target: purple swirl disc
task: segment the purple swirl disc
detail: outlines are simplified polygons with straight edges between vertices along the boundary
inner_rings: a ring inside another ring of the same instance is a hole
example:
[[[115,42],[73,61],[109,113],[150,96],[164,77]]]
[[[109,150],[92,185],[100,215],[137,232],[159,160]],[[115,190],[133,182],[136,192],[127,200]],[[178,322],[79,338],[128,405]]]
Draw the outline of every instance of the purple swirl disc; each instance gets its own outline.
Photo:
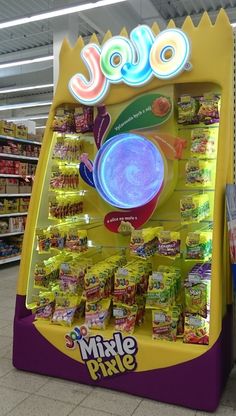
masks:
[[[135,208],[147,204],[161,189],[164,179],[164,162],[162,154],[156,146],[149,140],[142,136],[131,133],[124,133],[115,136],[110,139],[99,149],[94,162],[93,178],[97,191],[104,200],[115,207],[126,209]]]

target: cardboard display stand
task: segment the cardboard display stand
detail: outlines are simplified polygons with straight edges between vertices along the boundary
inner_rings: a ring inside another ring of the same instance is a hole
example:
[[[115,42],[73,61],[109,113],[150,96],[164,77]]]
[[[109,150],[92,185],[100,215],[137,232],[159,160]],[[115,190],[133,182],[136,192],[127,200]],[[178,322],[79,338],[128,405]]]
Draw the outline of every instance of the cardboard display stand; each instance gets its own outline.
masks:
[[[233,36],[231,26],[225,13],[222,9],[213,25],[205,12],[196,28],[190,17],[186,18],[181,30],[176,30],[172,20],[162,33],[155,23],[152,28],[141,26],[133,30],[129,36],[124,29],[117,38],[107,33],[100,47],[96,35],[92,36],[90,44],[85,47],[80,37],[72,50],[65,39],[60,54],[60,72],[58,84],[48,120],[38,164],[24,240],[16,300],[13,359],[14,366],[19,369],[104,387],[190,408],[214,411],[219,403],[221,393],[232,365],[231,339],[232,335],[232,300],[229,273],[224,215],[224,199],[225,185],[232,180],[232,98]],[[52,252],[40,254],[37,249],[36,229],[58,224],[48,216],[51,195],[49,187],[54,147],[59,135],[51,130],[57,107],[65,105],[76,108],[81,105],[94,106],[95,118],[94,132],[81,134],[86,157],[80,161],[80,192],[84,207],[79,226],[86,229],[91,247],[85,255],[98,261],[122,250],[129,251],[130,236],[122,231],[122,224],[137,228],[163,226],[167,230],[177,230],[181,237],[181,256],[173,260],[156,255],[151,258],[154,271],[159,264],[174,265],[180,268],[183,280],[197,261],[187,260],[184,254],[186,235],[199,229],[213,229],[212,261],[209,330],[209,345],[188,344],[177,338],[176,342],[153,340],[151,318],[147,310],[144,323],[130,336],[115,330],[112,320],[105,330],[91,331],[89,340],[81,344],[79,331],[83,322],[74,322],[71,328],[35,319],[32,306],[37,289],[34,284],[34,273],[36,264],[53,256]],[[216,94],[221,97],[220,120],[208,127],[216,130],[218,145],[216,158],[210,161],[211,185],[190,187],[185,182],[186,164],[190,157],[191,130],[205,125],[178,125],[177,104],[180,96],[200,97],[205,94]],[[210,205],[210,215],[202,223],[183,226],[180,219],[180,200],[188,194],[207,194]],[[158,164],[158,177],[152,171],[153,156]],[[132,182],[139,192],[133,192]]]

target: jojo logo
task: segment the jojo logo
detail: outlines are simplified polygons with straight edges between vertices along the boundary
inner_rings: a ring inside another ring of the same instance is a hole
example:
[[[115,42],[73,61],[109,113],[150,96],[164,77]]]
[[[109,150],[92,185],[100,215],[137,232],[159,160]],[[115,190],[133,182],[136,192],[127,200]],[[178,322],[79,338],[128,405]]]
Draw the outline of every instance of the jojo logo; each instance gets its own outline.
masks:
[[[82,49],[81,56],[89,71],[90,79],[89,81],[81,74],[75,74],[69,82],[69,90],[76,100],[84,104],[95,104],[102,101],[108,91],[110,84],[123,82],[128,85],[133,86],[140,86],[145,84],[154,76],[160,79],[167,79],[175,77],[184,70],[190,70],[191,66],[188,61],[190,54],[190,43],[185,33],[179,29],[167,29],[161,32],[155,37],[151,29],[145,25],[140,25],[131,31],[130,35],[130,39],[120,36],[115,36],[110,39],[101,47],[95,44],[88,44]]]
[[[75,327],[71,333],[66,335],[66,347],[70,348],[75,348],[77,344],[80,351],[81,357],[84,361],[91,377],[95,381],[104,378],[124,373],[129,371],[133,371],[137,368],[136,355],[138,349],[136,340],[133,337],[129,336],[123,338],[119,332],[113,334],[112,338],[106,341],[102,336],[98,335],[87,338],[88,334],[86,325],[79,327]]]

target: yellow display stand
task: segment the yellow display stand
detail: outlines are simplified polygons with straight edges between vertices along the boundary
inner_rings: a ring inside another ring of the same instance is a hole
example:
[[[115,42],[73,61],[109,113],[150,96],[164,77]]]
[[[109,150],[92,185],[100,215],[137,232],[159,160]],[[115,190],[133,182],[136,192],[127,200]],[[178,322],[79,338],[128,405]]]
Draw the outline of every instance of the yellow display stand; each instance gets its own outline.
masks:
[[[157,195],[143,207],[129,207],[125,210],[103,198],[91,179],[92,186],[82,178],[80,188],[83,192],[84,212],[80,217],[80,227],[86,229],[92,246],[86,255],[96,261],[129,247],[130,237],[117,232],[122,221],[129,222],[135,227],[163,225],[166,229],[181,231],[181,252],[189,229],[180,225],[179,200],[188,194],[202,192],[197,188],[188,188],[184,180],[186,162],[190,156],[190,133],[192,126],[180,127],[177,123],[176,100],[183,94],[198,96],[209,92],[221,94],[220,123],[213,126],[218,130],[218,149],[216,161],[212,163],[213,184],[203,189],[209,197],[211,209],[210,216],[204,224],[195,224],[189,231],[195,231],[202,227],[213,227],[213,238],[209,345],[186,344],[180,339],[175,342],[151,340],[151,320],[147,311],[145,323],[128,337],[114,330],[112,323],[104,331],[92,331],[90,338],[104,346],[105,340],[115,348],[115,354],[107,353],[107,360],[97,357],[92,356],[93,350],[83,356],[75,338],[74,349],[68,345],[68,334],[82,323],[76,323],[70,328],[34,320],[31,307],[36,290],[34,286],[34,270],[37,263],[50,257],[52,253],[39,254],[37,250],[36,228],[46,228],[54,223],[48,217],[48,208],[50,200],[49,189],[53,150],[58,136],[52,130],[56,108],[65,105],[78,106],[71,80],[78,73],[88,76],[80,54],[85,45],[80,37],[73,49],[64,40],[60,55],[60,71],[58,84],[48,119],[36,175],[24,239],[17,291],[14,327],[14,340],[13,361],[16,368],[127,392],[161,401],[214,412],[219,402],[221,392],[231,367],[231,289],[226,241],[224,195],[226,182],[232,181],[232,97],[233,41],[232,29],[225,12],[221,10],[213,26],[206,12],[202,17],[198,26],[194,26],[189,16],[181,27],[191,44],[188,61],[182,71],[167,79],[156,74],[140,85],[132,85],[118,80],[107,85],[104,78],[99,79],[104,88],[100,98],[110,115],[110,123],[103,140],[103,147],[114,135],[130,132],[146,138],[157,147],[163,161],[164,178]],[[145,112],[146,101],[151,97],[167,97],[172,106],[164,122],[154,126],[144,122],[136,108]],[[87,133],[83,135],[84,149],[90,160],[94,160],[97,151],[92,134]],[[175,264],[181,268],[183,279],[195,263],[180,257]],[[152,260],[154,270],[159,264],[173,264],[172,260],[154,256]],[[159,28],[155,23],[152,28],[153,40],[159,32]],[[178,158],[177,146],[187,142]],[[103,41],[104,46],[112,36],[109,31]],[[91,44],[98,45],[97,36],[92,35]],[[129,38],[125,28],[121,33],[122,38]],[[89,104],[98,105],[95,95]],[[167,29],[175,28],[171,20]],[[110,363],[102,368],[102,361]],[[132,110],[132,116],[124,117]],[[172,59],[164,56],[163,61]],[[96,367],[96,371],[88,371]],[[153,54],[153,61],[157,55]]]

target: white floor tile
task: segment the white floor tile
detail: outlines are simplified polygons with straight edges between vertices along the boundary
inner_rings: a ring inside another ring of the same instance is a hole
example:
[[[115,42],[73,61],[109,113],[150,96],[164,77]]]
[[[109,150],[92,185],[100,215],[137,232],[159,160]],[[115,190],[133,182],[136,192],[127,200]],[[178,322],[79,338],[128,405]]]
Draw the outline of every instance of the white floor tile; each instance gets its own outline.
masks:
[[[10,410],[14,408],[27,397],[28,397],[28,393],[22,392],[17,391],[3,387],[0,386],[0,416],[3,416],[7,414]]]
[[[61,381],[50,379],[47,383],[38,390],[36,394],[42,396],[51,398],[57,400],[59,400],[77,405],[84,399],[85,399],[88,394],[92,392],[93,388],[82,384],[65,381]]]
[[[126,394],[115,392],[100,388],[96,388],[82,403],[82,406],[102,411],[102,410],[108,412],[122,416],[127,416],[132,415],[134,411],[140,402],[141,401],[139,398]]]
[[[149,416],[195,416],[196,412],[196,411],[190,409],[186,409],[181,407],[175,406],[170,405],[145,399],[140,404],[133,414],[133,416],[144,416],[142,415]]]
[[[74,405],[41,397],[32,395],[20,404],[7,415],[12,416],[50,416],[54,415],[59,416],[67,416],[74,409]]]
[[[0,385],[22,391],[33,393],[38,390],[48,381],[48,377],[33,374],[16,370],[15,369],[8,373],[7,375],[0,378]]]
[[[202,412],[198,411],[196,415],[197,416],[215,416],[213,415],[222,416],[236,416],[236,410],[235,410],[231,407],[221,406],[223,405],[219,406],[219,407],[216,412],[210,414],[205,412]]]
[[[91,409],[80,406],[79,406],[75,408],[70,415],[71,416],[115,416],[117,415],[113,413],[113,414],[102,411]]]

